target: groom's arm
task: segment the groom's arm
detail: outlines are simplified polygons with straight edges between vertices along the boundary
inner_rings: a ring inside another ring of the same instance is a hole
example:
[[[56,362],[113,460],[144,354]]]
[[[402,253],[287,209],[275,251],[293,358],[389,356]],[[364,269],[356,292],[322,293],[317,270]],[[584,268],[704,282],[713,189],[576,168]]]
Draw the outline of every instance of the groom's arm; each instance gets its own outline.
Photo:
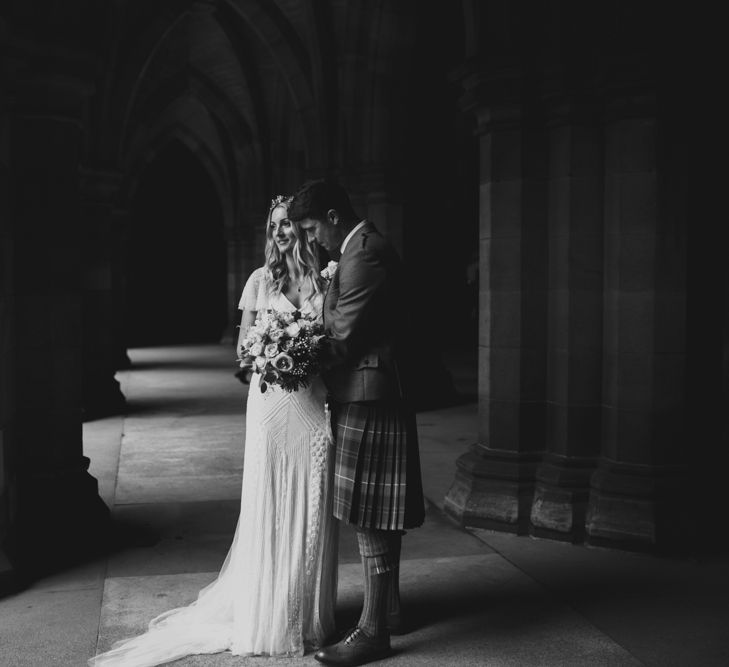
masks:
[[[378,324],[370,319],[376,315],[376,303],[378,294],[383,287],[386,279],[386,269],[380,254],[369,248],[355,248],[343,267],[340,261],[339,276],[339,296],[334,311],[326,317],[330,322],[327,332],[327,353],[324,366],[330,367],[356,360],[365,350],[366,344],[364,340],[367,330]]]

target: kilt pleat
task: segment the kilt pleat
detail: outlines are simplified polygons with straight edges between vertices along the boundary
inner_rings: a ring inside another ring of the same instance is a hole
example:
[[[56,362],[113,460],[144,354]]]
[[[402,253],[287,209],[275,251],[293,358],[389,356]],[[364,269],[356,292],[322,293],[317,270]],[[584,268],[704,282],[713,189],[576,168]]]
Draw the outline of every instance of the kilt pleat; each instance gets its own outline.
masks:
[[[420,525],[424,518],[424,506],[417,437],[414,417],[402,404],[374,403],[349,403],[333,406],[332,417],[337,450],[334,475],[334,515],[340,520],[365,528],[387,530],[399,530]]]

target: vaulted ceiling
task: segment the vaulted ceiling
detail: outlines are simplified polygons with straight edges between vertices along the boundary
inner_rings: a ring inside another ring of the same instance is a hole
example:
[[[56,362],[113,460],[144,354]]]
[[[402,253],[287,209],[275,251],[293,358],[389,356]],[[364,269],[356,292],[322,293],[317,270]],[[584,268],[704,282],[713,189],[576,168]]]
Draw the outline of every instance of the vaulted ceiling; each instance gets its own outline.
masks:
[[[127,197],[133,194],[145,166],[173,139],[179,140],[198,157],[218,187],[228,225],[245,208],[258,206],[265,193],[294,185],[303,173],[316,174],[381,164],[395,153],[387,124],[400,121],[403,73],[407,72],[414,6],[407,2],[400,8],[373,6],[363,1],[345,2],[234,0],[152,3],[141,0],[118,0],[113,8],[103,70],[105,75],[96,96],[88,149],[88,160],[124,171]]]

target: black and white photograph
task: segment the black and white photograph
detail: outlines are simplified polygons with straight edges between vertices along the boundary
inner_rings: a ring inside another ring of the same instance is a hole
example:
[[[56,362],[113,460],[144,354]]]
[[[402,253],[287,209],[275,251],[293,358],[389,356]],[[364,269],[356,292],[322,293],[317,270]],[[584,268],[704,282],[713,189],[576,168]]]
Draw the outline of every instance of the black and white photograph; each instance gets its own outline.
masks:
[[[705,7],[627,0],[3,0],[0,4],[0,667],[356,667],[728,667],[729,657],[729,268],[722,161],[723,23]]]

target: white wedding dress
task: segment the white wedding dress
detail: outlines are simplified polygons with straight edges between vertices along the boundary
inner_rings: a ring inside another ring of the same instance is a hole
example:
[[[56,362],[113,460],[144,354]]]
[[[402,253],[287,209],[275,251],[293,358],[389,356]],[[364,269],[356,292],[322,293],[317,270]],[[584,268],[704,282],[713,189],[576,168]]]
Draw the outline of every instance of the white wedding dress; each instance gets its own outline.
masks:
[[[189,606],[168,611],[152,620],[145,634],[116,643],[111,650],[87,661],[93,667],[151,667],[194,654],[214,653],[229,650],[236,655],[302,655],[307,648],[318,646],[334,631],[334,612],[337,584],[337,524],[332,515],[331,482],[333,448],[325,405],[325,388],[318,377],[308,388],[289,393],[272,386],[263,394],[259,387],[260,376],[253,374],[247,404],[244,464],[240,515],[233,542],[217,579],[207,586]],[[262,269],[255,271],[247,283],[241,299],[241,307],[260,311],[266,308],[291,311],[296,309],[282,293],[269,298]],[[300,309],[320,315],[323,297],[316,295]]]

